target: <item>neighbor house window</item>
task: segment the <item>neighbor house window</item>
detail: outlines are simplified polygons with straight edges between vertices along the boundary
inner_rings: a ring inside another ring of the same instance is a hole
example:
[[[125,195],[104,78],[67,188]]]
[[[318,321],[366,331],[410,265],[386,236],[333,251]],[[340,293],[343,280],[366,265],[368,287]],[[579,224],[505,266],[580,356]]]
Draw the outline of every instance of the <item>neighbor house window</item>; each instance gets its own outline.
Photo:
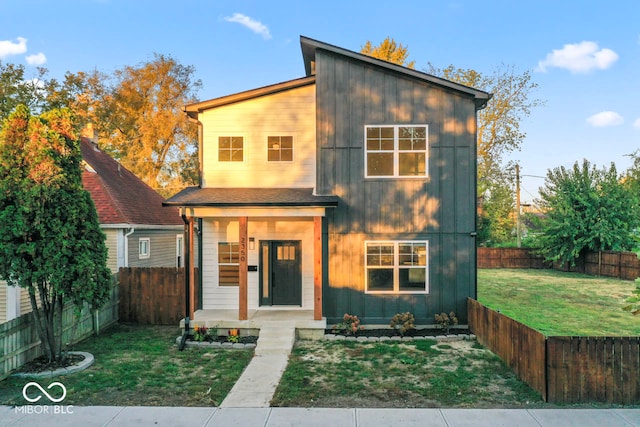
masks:
[[[239,286],[239,242],[219,242],[218,245],[219,280],[219,286]]]
[[[221,162],[242,162],[244,159],[243,153],[244,149],[242,136],[220,136],[218,139],[218,160]]]
[[[365,126],[365,169],[366,177],[427,177],[427,165],[428,129],[427,125],[411,126]]]
[[[139,259],[145,259],[150,258],[150,238],[140,238],[139,241]]]
[[[366,291],[372,293],[376,292],[385,293],[423,293],[428,291],[428,267],[427,263],[428,241],[384,241],[382,242],[365,242],[365,249]]]
[[[293,161],[293,136],[268,136],[267,142],[268,148],[268,161],[272,162],[285,161]]]

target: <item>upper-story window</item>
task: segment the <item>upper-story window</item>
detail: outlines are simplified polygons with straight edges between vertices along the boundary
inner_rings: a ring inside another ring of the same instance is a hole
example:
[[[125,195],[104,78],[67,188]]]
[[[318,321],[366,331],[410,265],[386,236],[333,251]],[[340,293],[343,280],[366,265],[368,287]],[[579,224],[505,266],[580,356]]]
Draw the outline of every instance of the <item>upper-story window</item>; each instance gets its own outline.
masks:
[[[293,161],[293,136],[268,136],[268,161],[272,162],[283,161]]]
[[[220,136],[218,139],[218,160],[221,162],[242,162],[244,159],[244,138],[241,136]]]
[[[365,126],[365,177],[385,177],[389,178],[400,177],[427,177],[428,125],[396,125],[394,126]]]

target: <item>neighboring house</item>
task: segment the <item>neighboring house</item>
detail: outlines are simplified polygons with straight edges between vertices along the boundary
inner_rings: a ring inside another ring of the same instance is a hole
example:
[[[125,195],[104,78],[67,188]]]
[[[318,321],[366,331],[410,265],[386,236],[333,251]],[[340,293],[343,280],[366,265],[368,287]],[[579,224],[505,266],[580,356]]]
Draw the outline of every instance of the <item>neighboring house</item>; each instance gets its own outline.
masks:
[[[81,148],[84,168],[82,178],[84,188],[89,191],[96,208],[101,227],[105,234],[108,251],[108,267],[114,275],[120,267],[184,267],[184,223],[176,208],[162,206],[164,198],[107,154],[99,149],[89,138],[81,137]],[[7,286],[4,282],[0,282],[0,323],[7,321],[31,311],[28,293],[23,289]]]
[[[164,203],[179,208],[187,217],[202,220],[202,313],[234,309],[241,321],[257,310],[306,310],[313,319],[336,323],[347,313],[356,315],[366,324],[387,324],[396,313],[411,311],[418,324],[434,324],[434,313],[454,311],[466,322],[466,297],[476,297],[476,114],[491,98],[491,94],[312,39],[300,37],[306,77],[185,106],[186,114],[200,125],[201,186],[187,188]]]

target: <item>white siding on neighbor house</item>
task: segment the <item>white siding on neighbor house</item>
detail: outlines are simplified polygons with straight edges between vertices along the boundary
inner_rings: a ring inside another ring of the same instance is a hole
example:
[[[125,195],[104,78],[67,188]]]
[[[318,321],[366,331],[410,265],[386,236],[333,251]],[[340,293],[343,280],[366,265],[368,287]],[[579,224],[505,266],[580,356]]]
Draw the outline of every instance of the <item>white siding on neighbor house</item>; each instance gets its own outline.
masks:
[[[31,305],[28,292],[26,289],[18,288],[9,289],[9,287],[4,281],[0,281],[0,323],[3,323],[14,318],[15,317],[8,318],[9,311],[16,311],[16,317],[31,312]],[[19,308],[15,307],[16,301],[16,293],[19,293]],[[11,308],[9,307],[10,303],[15,305]],[[14,299],[13,301],[9,301],[10,297]]]
[[[4,281],[0,281],[0,323],[3,323],[7,321],[7,286],[5,282]]]
[[[255,237],[255,248],[248,251],[248,265],[259,265],[259,249],[261,240],[296,240],[301,241],[302,309],[309,310],[313,309],[314,256],[313,251],[313,243],[314,229],[313,218],[263,218],[248,218],[248,237]],[[232,309],[237,310],[239,305],[239,290],[237,286],[218,286],[218,242],[238,242],[238,220],[233,218],[222,218],[214,219],[206,218],[203,222],[203,309]],[[248,309],[253,310],[259,308],[259,276],[261,272],[248,272]],[[286,308],[293,308],[296,306],[286,306]]]
[[[203,127],[203,187],[280,187],[315,188],[316,180],[315,85],[309,85],[291,90],[219,107],[205,111],[200,117]],[[268,162],[267,136],[293,136],[293,162]],[[222,136],[242,136],[244,139],[243,162],[218,162],[218,138]]]

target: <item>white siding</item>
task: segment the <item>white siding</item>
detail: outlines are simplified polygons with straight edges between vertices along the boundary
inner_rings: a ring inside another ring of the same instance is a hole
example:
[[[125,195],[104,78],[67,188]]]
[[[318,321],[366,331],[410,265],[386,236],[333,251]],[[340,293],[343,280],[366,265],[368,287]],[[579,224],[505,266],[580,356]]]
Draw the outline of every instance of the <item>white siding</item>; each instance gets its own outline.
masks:
[[[7,286],[5,282],[4,281],[0,281],[0,323],[3,323],[7,321],[6,315],[7,309]]]
[[[301,268],[302,280],[302,308],[308,310],[313,309],[313,258],[313,239],[314,231],[312,218],[248,218],[248,237],[255,237],[255,250],[248,250],[248,265],[259,265],[259,244],[261,240],[301,240],[302,264]],[[218,287],[218,241],[238,242],[238,219],[204,219],[203,224],[203,309],[238,309],[239,301],[238,287]],[[248,272],[248,310],[257,309],[259,305],[259,278],[260,272]]]
[[[315,96],[315,84],[208,110],[199,116],[203,126],[203,187],[300,187],[315,188],[316,179]],[[267,136],[294,136],[294,153],[292,162],[267,162]],[[244,162],[218,162],[218,140],[219,136],[244,136]]]

